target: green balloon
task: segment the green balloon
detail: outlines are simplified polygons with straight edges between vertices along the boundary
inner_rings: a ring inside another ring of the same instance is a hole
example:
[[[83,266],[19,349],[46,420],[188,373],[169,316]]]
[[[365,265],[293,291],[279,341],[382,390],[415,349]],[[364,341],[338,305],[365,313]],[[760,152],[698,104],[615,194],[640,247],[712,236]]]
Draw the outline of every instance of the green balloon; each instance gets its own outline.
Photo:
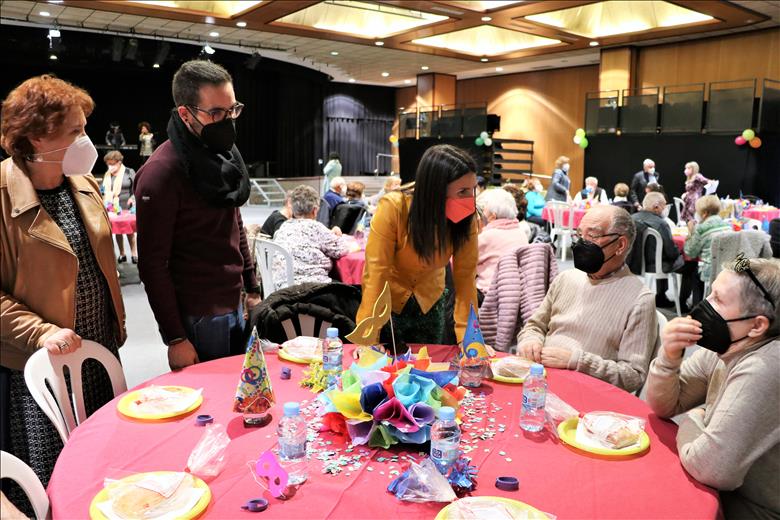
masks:
[[[751,129],[745,129],[742,133],[742,137],[747,141],[749,141],[755,137],[755,132]]]
[[[586,134],[585,130],[581,128],[579,128],[575,131],[575,135],[580,137],[584,137]]]
[[[475,144],[478,146],[483,146],[484,142],[483,138],[481,137],[477,137],[475,140]]]
[[[579,146],[583,149],[587,148],[588,144],[588,140],[586,137],[582,137],[581,142],[580,140]]]

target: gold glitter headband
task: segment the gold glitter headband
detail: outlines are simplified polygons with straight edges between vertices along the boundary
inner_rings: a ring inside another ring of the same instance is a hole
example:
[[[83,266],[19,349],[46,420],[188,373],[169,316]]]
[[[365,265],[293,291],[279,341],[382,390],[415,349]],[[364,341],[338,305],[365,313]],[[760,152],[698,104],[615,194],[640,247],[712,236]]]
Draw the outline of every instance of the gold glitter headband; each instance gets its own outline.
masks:
[[[746,258],[745,257],[744,253],[739,253],[735,259],[734,262],[733,270],[738,273],[747,273],[756,286],[760,289],[767,301],[771,304],[773,309],[775,308],[775,303],[768,292],[759,281],[750,268],[750,259]]]

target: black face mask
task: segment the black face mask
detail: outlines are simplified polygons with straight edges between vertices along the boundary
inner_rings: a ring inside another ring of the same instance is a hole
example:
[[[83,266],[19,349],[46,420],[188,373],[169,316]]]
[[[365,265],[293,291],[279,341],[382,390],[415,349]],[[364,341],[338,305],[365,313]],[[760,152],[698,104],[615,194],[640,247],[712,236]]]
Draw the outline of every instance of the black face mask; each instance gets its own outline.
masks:
[[[721,355],[725,353],[732,344],[740,341],[748,337],[747,335],[733,341],[728,327],[728,323],[750,319],[757,316],[750,316],[728,320],[725,320],[713,307],[707,299],[703,300],[692,309],[690,314],[691,318],[701,323],[702,333],[702,338],[696,343],[700,346]]]
[[[606,259],[602,250],[612,244],[621,237],[616,233],[617,237],[603,246],[600,246],[594,242],[582,239],[575,242],[572,246],[572,251],[575,268],[589,274],[597,273],[603,267],[604,263],[614,257],[616,253]]]
[[[232,148],[236,139],[235,119],[227,117],[219,122],[215,122],[204,125],[197,118],[190,110],[192,117],[192,121],[196,121],[201,127],[200,135],[199,136],[204,145],[211,151],[215,153],[228,153]]]

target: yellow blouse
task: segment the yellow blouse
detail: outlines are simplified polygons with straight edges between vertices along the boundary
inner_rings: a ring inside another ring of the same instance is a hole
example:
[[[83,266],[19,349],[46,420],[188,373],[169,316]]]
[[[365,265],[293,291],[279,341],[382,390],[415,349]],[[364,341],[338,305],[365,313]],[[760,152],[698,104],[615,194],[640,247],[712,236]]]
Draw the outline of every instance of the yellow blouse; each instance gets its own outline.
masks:
[[[455,304],[454,314],[457,340],[461,342],[466,328],[471,303],[477,310],[476,271],[478,256],[477,228],[474,222],[469,238],[456,255],[452,256],[452,246],[448,245],[444,255],[437,255],[429,264],[418,256],[408,235],[408,222],[411,196],[400,192],[392,192],[381,198],[371,222],[371,229],[366,248],[366,260],[362,283],[362,300],[357,315],[357,322],[369,316],[385,282],[389,282],[394,313],[400,313],[411,295],[414,295],[423,313],[427,313],[442,295],[445,285],[445,267],[452,257],[452,267],[455,289]]]

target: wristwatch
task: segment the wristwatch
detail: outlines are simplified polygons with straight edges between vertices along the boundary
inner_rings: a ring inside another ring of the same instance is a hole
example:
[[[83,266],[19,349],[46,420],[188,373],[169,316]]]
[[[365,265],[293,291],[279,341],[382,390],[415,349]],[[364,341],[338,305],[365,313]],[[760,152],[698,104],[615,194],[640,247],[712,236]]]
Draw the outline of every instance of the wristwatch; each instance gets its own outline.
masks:
[[[187,340],[187,338],[185,337],[180,337],[169,341],[167,344],[170,347],[183,342]]]

